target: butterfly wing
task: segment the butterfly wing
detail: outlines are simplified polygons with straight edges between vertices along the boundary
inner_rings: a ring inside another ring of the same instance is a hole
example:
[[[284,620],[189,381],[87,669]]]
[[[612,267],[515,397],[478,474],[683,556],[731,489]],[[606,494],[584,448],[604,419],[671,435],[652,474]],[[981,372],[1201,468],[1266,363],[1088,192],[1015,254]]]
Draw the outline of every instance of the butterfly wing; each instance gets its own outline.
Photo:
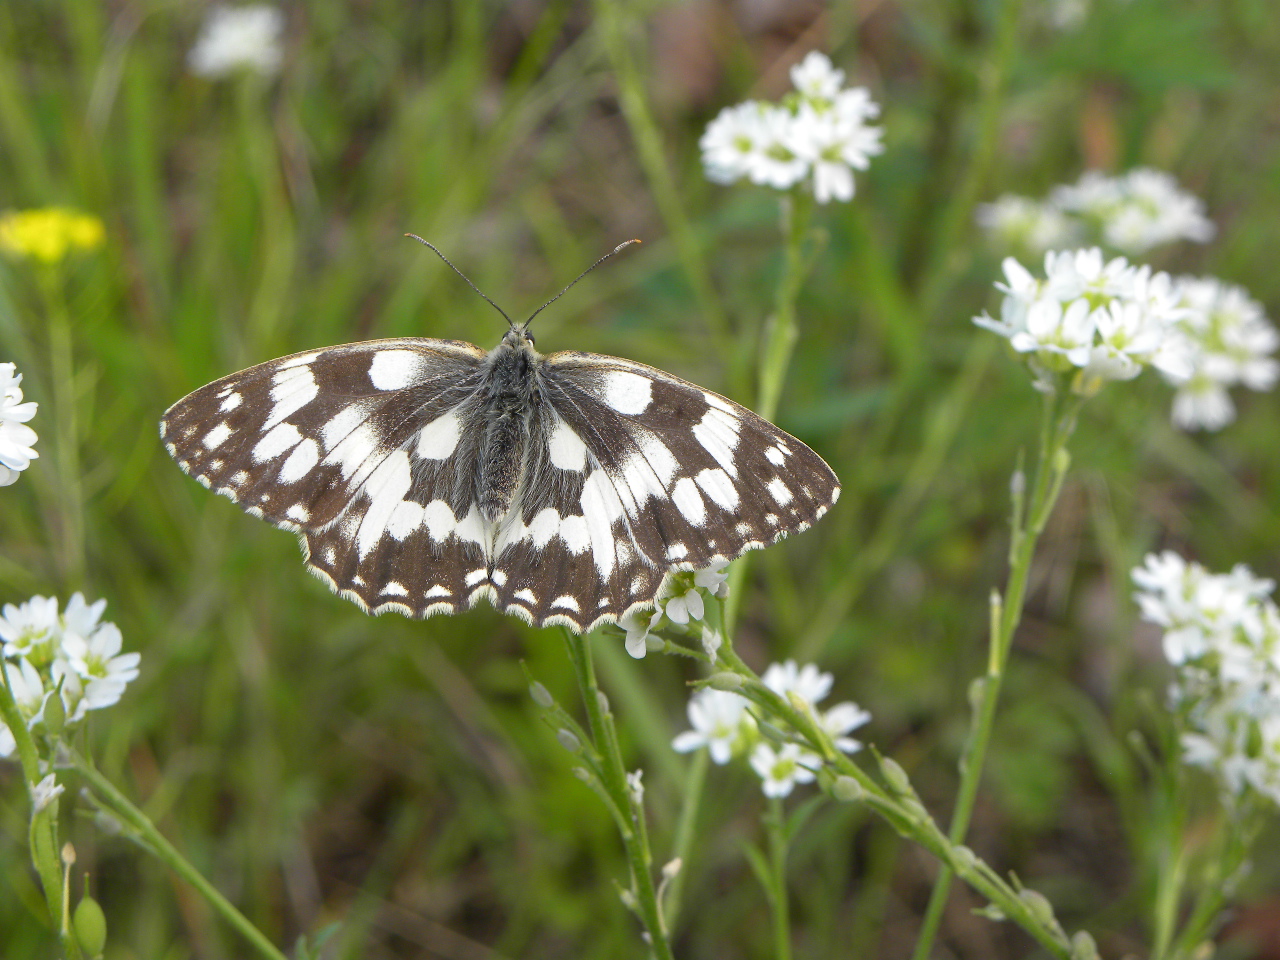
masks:
[[[670,569],[702,569],[807,528],[827,511],[840,495],[837,476],[813,450],[738,404],[657,369],[625,360],[574,351],[548,355],[542,368],[547,401],[537,422],[516,507],[496,537],[493,579],[497,605],[536,623],[560,622],[579,630],[622,618],[630,610],[650,605]]]
[[[161,437],[183,470],[254,515],[301,534],[309,568],[334,589],[369,610],[397,609],[414,617],[453,611],[467,596],[466,575],[485,564],[484,533],[473,505],[478,439],[466,426],[482,379],[483,350],[465,342],[428,339],[396,339],[365,342],[300,353],[255,366],[204,386],[171,406],[161,421]]]

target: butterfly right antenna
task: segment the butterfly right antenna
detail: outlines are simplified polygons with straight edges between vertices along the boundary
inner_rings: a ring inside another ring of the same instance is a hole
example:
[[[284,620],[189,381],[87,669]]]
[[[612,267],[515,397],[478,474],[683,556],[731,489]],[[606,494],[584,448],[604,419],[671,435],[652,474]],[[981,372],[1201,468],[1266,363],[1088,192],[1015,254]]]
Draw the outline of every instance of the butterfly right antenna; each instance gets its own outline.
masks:
[[[600,258],[569,284],[563,290],[540,307],[523,323],[523,329],[527,330],[533,319],[548,306],[560,298],[580,280],[606,260],[618,253],[628,246],[641,243],[640,239],[633,239],[621,243],[611,251]]]
[[[478,294],[495,308],[507,321],[512,330],[516,329],[516,325],[506,313],[489,297],[477,288],[474,283],[436,247],[431,243],[415,234],[407,233],[405,236],[416,240],[432,250],[450,267]]]

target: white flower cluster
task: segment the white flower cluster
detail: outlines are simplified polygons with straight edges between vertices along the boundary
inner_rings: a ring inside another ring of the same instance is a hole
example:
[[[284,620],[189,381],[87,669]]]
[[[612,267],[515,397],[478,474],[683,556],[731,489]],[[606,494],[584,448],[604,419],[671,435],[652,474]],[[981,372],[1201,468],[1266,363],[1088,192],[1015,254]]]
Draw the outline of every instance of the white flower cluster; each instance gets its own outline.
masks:
[[[1191,370],[1184,376],[1166,376],[1177,389],[1172,410],[1172,421],[1182,429],[1220,429],[1235,418],[1235,408],[1226,388],[1239,384],[1258,391],[1271,389],[1280,377],[1280,365],[1271,355],[1280,344],[1280,337],[1261,306],[1240,287],[1226,284],[1214,278],[1180,277],[1175,282],[1185,313],[1178,327],[1191,346]]]
[[[277,8],[264,4],[252,4],[238,7],[214,6],[208,13],[198,40],[190,52],[188,60],[191,70],[198,75],[215,79],[231,75],[242,69],[266,75],[278,71],[282,60],[280,41],[284,26],[283,14]]]
[[[762,738],[753,715],[748,709],[749,701],[735,693],[705,687],[692,696],[687,710],[692,729],[679,734],[673,741],[673,748],[686,753],[706,746],[714,763],[726,765],[733,756],[749,756],[749,762],[761,779],[765,796],[782,798],[791,792],[795,784],[812,782],[821,763],[820,758],[793,742],[778,746]],[[793,695],[806,703],[813,715],[842,751],[852,754],[863,745],[847,735],[870,720],[870,714],[851,702],[843,702],[825,711],[818,711],[815,705],[829,694],[834,677],[811,664],[799,668],[793,660],[771,665],[761,678],[765,685],[784,698]]]
[[[700,591],[704,590],[717,599],[723,599],[728,596],[727,577],[727,563],[721,563],[705,569],[694,571],[678,571],[668,574],[658,593],[653,611],[645,610],[635,611],[622,618],[619,625],[626,631],[625,649],[634,659],[646,656],[649,633],[661,624],[664,615],[674,624],[685,627],[693,620],[702,620],[705,613],[705,601]],[[719,638],[708,633],[703,642],[708,645],[708,656],[714,657]]]
[[[1096,242],[1132,256],[1144,253],[1153,248],[1181,240],[1204,242],[1213,237],[1216,228],[1206,216],[1202,200],[1180,189],[1175,179],[1165,172],[1147,168],[1137,168],[1115,178],[1096,171],[1085,172],[1076,184],[1056,187],[1045,201],[1009,194],[978,208],[977,221],[1000,245],[1036,253]]]
[[[1184,723],[1181,741],[1184,762],[1204,768],[1215,775],[1226,792],[1236,797],[1249,787],[1280,805],[1280,613],[1270,596],[1275,582],[1255,577],[1245,565],[1237,565],[1229,574],[1215,574],[1168,551],[1159,555],[1149,554],[1132,575],[1140,591],[1135,595],[1145,619],[1164,628],[1163,648],[1177,675],[1170,692],[1171,704]]]
[[[814,50],[790,71],[795,90],[780,104],[749,101],[725,109],[709,124],[700,141],[703,162],[708,178],[724,185],[743,179],[784,191],[804,181],[819,203],[851,200],[855,191],[854,170],[867,170],[871,157],[882,152],[882,129],[867,124],[880,113],[865,87],[844,88],[845,71],[835,69],[827,57]]]
[[[1186,314],[1169,274],[1133,266],[1121,257],[1106,261],[1098,248],[1065,252],[1050,252],[1045,255],[1045,279],[1037,278],[1011,257],[1003,263],[1007,283],[995,285],[1005,293],[999,322],[984,314],[973,319],[976,324],[1007,337],[1014,350],[1027,356],[1041,388],[1049,389],[1053,375],[1075,371],[1072,389],[1081,394],[1093,393],[1104,381],[1133,379],[1148,364],[1173,377],[1188,378],[1192,372],[1191,345],[1177,326]]]
[[[25,424],[35,416],[38,405],[34,402],[23,402],[23,395],[20,385],[23,376],[17,373],[14,363],[0,363],[0,486],[12,485],[38,454],[32,447],[38,438],[34,430]]]
[[[4,669],[19,709],[32,731],[43,725],[49,701],[60,692],[62,711],[67,725],[82,721],[87,711],[110,707],[120,699],[128,683],[138,676],[139,653],[121,653],[122,636],[115,624],[99,621],[107,603],[104,599],[87,605],[82,594],[76,592],[60,615],[58,599],[37,596],[20,605],[5,604],[0,622],[0,668]],[[16,746],[12,731],[0,720],[0,756],[9,756]]]
[[[995,284],[1005,295],[998,321],[984,314],[974,322],[1007,337],[1016,352],[1026,355],[1040,386],[1048,386],[1053,374],[1075,371],[1072,389],[1088,395],[1104,381],[1131,379],[1149,364],[1177,389],[1171,419],[1180,428],[1218,429],[1234,419],[1235,408],[1226,389],[1239,383],[1256,390],[1271,389],[1280,377],[1280,365],[1271,355],[1280,345],[1280,335],[1267,319],[1261,306],[1242,289],[1211,278],[1177,277],[1131,264],[1121,257],[1105,261],[1099,248],[1045,254],[1045,279],[1036,278],[1014,258],[1004,260],[1005,283]]]

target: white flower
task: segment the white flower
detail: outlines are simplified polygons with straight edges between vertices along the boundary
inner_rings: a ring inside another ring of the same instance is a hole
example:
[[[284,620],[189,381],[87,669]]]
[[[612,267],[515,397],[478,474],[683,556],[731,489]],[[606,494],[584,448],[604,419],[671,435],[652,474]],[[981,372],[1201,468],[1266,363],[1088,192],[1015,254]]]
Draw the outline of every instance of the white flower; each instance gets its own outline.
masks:
[[[748,176],[753,182],[782,190],[788,189],[803,179],[808,172],[808,162],[796,154],[793,144],[795,139],[795,119],[789,110],[766,105],[762,107],[760,119],[760,149],[751,154]]]
[[[1051,249],[1073,246],[1080,238],[1079,225],[1055,206],[1026,197],[1006,194],[987,204],[979,205],[976,215],[977,222],[999,246],[1006,248],[1020,248],[1038,255]]]
[[[735,751],[753,735],[756,727],[755,722],[747,708],[749,702],[737,694],[708,687],[697,691],[691,698],[687,707],[688,718],[693,729],[679,734],[673,741],[672,747],[678,752],[688,752],[704,747],[708,748],[712,760],[719,765],[727,763]]]
[[[29,729],[33,728],[42,721],[44,708],[51,691],[46,691],[43,680],[34,666],[27,659],[20,659],[16,662],[0,664],[7,676],[10,688],[20,714],[25,720]],[[0,719],[0,757],[10,756],[16,747],[16,740],[6,724]]]
[[[780,798],[789,795],[796,784],[812,782],[817,776],[813,768],[820,763],[819,758],[802,750],[796,743],[786,743],[777,751],[769,744],[763,742],[757,745],[750,758],[750,763],[763,782],[763,792],[767,797]]]
[[[791,67],[790,74],[793,85],[805,98],[833,101],[842,88],[845,77],[844,71],[834,68],[829,58],[818,51],[810,51],[801,62]]]
[[[766,133],[763,119],[765,106],[754,101],[748,101],[722,110],[708,126],[699,142],[707,177],[715,182],[727,184],[750,175],[756,161],[756,156],[763,152],[766,142]]]
[[[59,796],[64,792],[65,787],[57,782],[55,773],[50,773],[31,789],[32,809],[33,814],[43,811]]]
[[[626,778],[627,786],[633,802],[637,806],[643,805],[644,785],[642,781],[643,769],[638,769],[633,772],[626,773]]]
[[[1239,383],[1255,390],[1270,390],[1280,376],[1280,364],[1271,356],[1280,344],[1280,336],[1268,320],[1261,305],[1248,296],[1247,291],[1212,278],[1179,277],[1174,283],[1174,292],[1182,309],[1179,326],[1187,347],[1188,364],[1182,369],[1166,371],[1166,380],[1177,387],[1173,411],[1173,423],[1185,429],[1218,429],[1234,419],[1236,409],[1225,389]]]
[[[23,376],[17,373],[14,363],[0,363],[0,486],[6,486],[15,482],[18,476],[39,454],[32,448],[38,438],[36,432],[25,424],[35,416],[37,403],[29,401],[24,403],[20,385]]]
[[[812,172],[812,188],[818,203],[826,203],[831,200],[850,201],[854,194],[854,169],[866,170],[870,163],[870,157],[883,151],[880,141],[881,130],[864,124],[830,108],[819,109],[804,103],[790,125],[789,144],[793,153],[807,163]]]
[[[659,591],[658,598],[662,610],[671,621],[682,626],[693,620],[701,620],[705,613],[705,603],[699,590],[706,590],[721,598],[727,589],[723,586],[727,578],[727,563],[722,562],[701,570],[672,572],[667,577]]]
[[[652,611],[638,608],[630,611],[619,621],[619,626],[626,631],[625,649],[633,658],[640,659],[645,657],[647,650],[647,639],[651,630],[662,618],[662,609]]]
[[[870,721],[871,717],[870,713],[851,702],[843,702],[819,715],[817,719],[824,731],[832,737],[837,748],[846,753],[856,752],[862,748],[862,742],[845,735]]]
[[[282,57],[280,42],[284,21],[281,10],[265,4],[251,4],[242,7],[215,6],[210,10],[198,39],[189,56],[189,66],[198,75],[213,78],[224,77],[242,69],[269,75],[279,69]]]
[[[52,661],[59,652],[59,644],[61,637],[61,622],[58,615],[58,599],[36,596],[21,605],[5,604],[0,622],[0,638],[4,641],[2,653],[9,658],[18,656],[31,659],[42,666]]]
[[[794,660],[789,659],[782,663],[771,664],[762,676],[763,683],[786,700],[789,693],[794,693],[810,705],[815,705],[829,694],[833,681],[833,675],[820,671],[815,664],[807,664],[801,669]]]
[[[1132,254],[1141,254],[1157,246],[1184,239],[1203,243],[1214,235],[1214,226],[1205,215],[1202,200],[1179,189],[1175,179],[1167,173],[1147,168],[1137,168],[1120,177],[1109,177],[1097,171],[1087,171],[1077,183],[1056,188],[1051,195],[1051,200],[1059,209],[1082,217],[1094,224],[1108,245]]]
[[[68,720],[78,720],[86,710],[102,709],[118,702],[127,684],[138,676],[140,657],[138,652],[120,653],[123,639],[118,628],[112,622],[100,625],[89,638],[69,632],[62,639],[67,666],[82,683],[83,690],[77,703],[68,703]],[[55,662],[55,672],[59,672],[59,664]]]

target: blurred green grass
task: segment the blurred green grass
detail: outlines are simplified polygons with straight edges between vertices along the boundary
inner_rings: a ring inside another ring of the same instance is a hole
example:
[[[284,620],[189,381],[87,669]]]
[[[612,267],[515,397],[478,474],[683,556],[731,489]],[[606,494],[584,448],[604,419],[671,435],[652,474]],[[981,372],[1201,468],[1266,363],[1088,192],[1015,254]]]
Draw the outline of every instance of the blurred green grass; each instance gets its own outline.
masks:
[[[1267,0],[1100,0],[1077,31],[1055,31],[1026,3],[1004,87],[992,87],[1000,3],[972,0],[844,5],[314,2],[288,5],[288,54],[279,79],[208,82],[184,67],[204,4],[77,0],[0,6],[0,209],[69,204],[106,220],[108,246],[67,266],[64,287],[74,327],[85,536],[67,545],[71,509],[56,452],[46,306],[27,264],[0,262],[0,344],[39,403],[40,461],[2,496],[0,600],[85,589],[143,653],[143,675],[89,733],[103,770],[144,806],[176,844],[280,944],[341,919],[334,957],[625,957],[643,952],[612,881],[626,870],[612,825],[528,700],[519,660],[567,703],[574,688],[560,637],[483,610],[422,623],[365,617],[304,573],[294,542],[181,476],[155,438],[159,413],[187,391],[241,366],[309,347],[379,336],[451,336],[490,346],[503,330],[490,308],[403,232],[429,237],[507,310],[532,309],[599,254],[632,235],[646,244],[585,281],[539,320],[539,346],[615,353],[654,364],[750,403],[756,354],[780,265],[776,199],[761,189],[714,187],[701,177],[696,138],[720,106],[783,89],[788,63],[821,46],[883,105],[888,150],[860,180],[854,204],[821,211],[828,242],[798,306],[802,331],[778,422],[823,453],[843,479],[844,496],[828,520],[754,563],[739,644],[756,667],[795,654],[836,673],[836,694],[872,709],[868,738],[907,765],[933,811],[945,817],[966,717],[966,683],[983,669],[987,591],[1003,579],[1008,475],[1036,425],[1036,395],[968,319],[991,302],[997,262],[972,229],[972,202],[1011,190],[1036,194],[1091,167],[1161,166],[1205,198],[1221,233],[1207,248],[1176,247],[1155,265],[1243,283],[1278,316],[1280,24]],[[1242,419],[1219,436],[1180,436],[1168,426],[1166,389],[1141,381],[1114,386],[1090,406],[1075,443],[1075,471],[1044,541],[971,845],[1052,895],[1069,927],[1089,926],[1112,954],[1140,944],[1143,870],[1120,858],[1142,778],[1120,744],[1142,709],[1135,684],[1157,699],[1164,683],[1149,642],[1136,641],[1126,572],[1150,547],[1172,545],[1219,569],[1243,561],[1277,574],[1276,397],[1241,395]],[[856,808],[826,808],[806,827],[792,858],[797,957],[905,956],[927,895],[930,867]],[[687,875],[677,952],[686,957],[767,957],[767,915],[738,845],[758,833],[759,788],[743,771],[714,769]],[[188,891],[130,846],[83,822],[70,833],[110,921],[109,957],[239,957],[241,948]],[[688,672],[654,658],[634,663],[603,638],[599,655],[634,765],[645,767],[658,856],[669,847],[686,763],[666,746],[683,724]],[[32,917],[21,778],[0,767],[0,954],[48,956],[52,940]],[[659,202],[618,101],[618,48],[643,86],[689,237]],[[944,930],[956,956],[1024,956],[1030,944],[1017,932],[968,919],[960,890]],[[1278,870],[1260,855],[1250,895],[1273,889]],[[708,276],[713,303],[691,284]]]

